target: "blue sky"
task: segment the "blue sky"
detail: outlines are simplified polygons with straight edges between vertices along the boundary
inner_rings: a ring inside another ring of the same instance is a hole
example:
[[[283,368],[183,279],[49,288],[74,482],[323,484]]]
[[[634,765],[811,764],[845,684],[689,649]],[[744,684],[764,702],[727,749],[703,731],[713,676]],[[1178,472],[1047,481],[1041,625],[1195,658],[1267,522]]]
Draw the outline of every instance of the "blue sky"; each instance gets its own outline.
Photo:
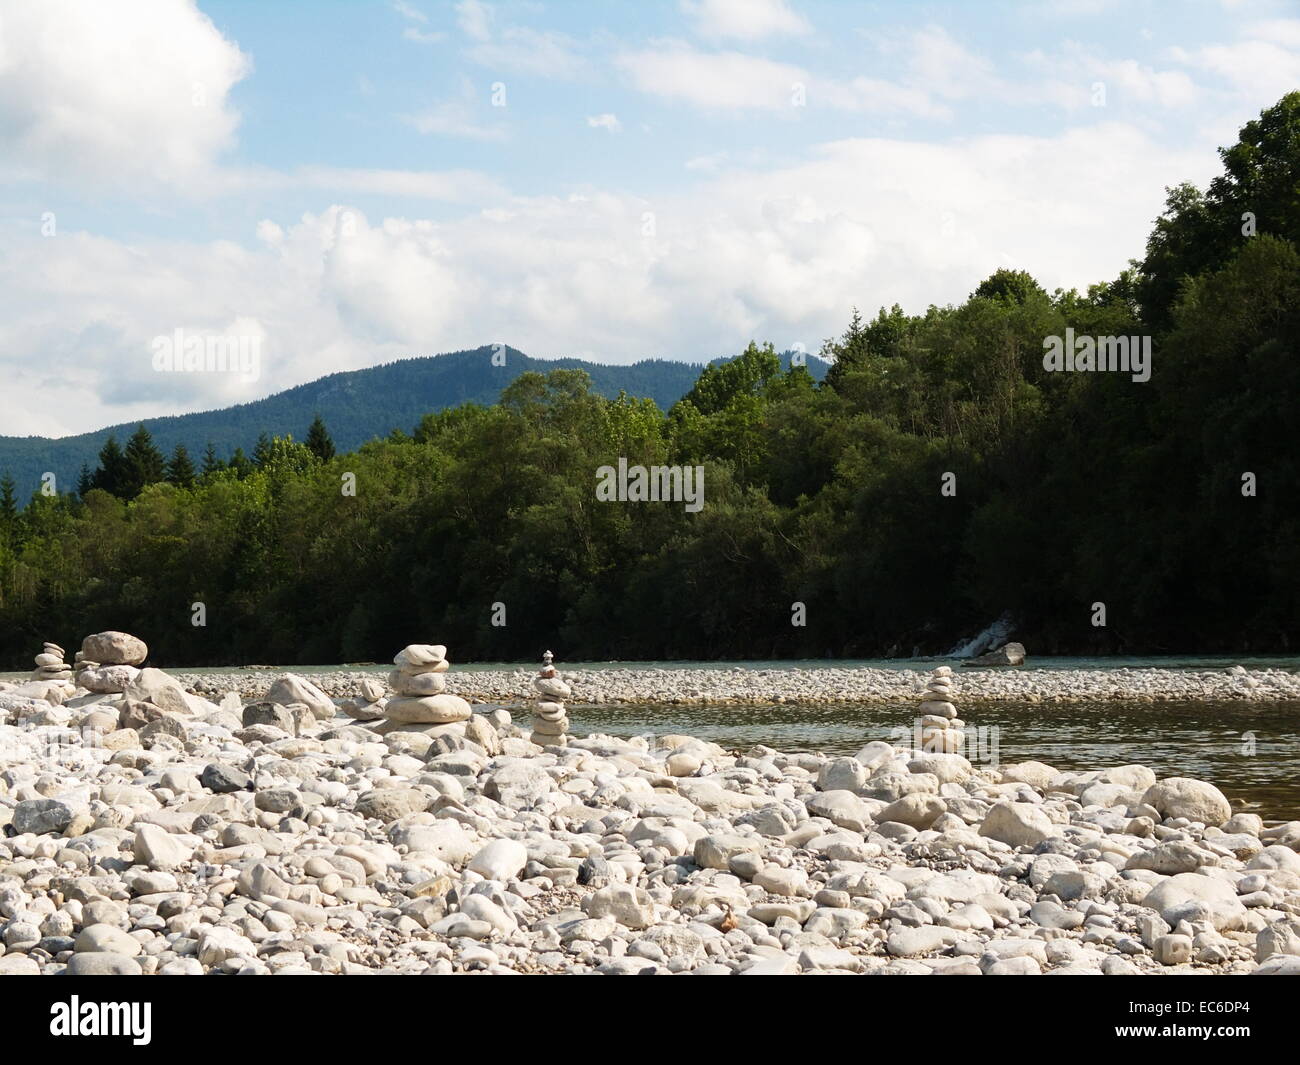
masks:
[[[842,328],[852,308],[957,302],[999,265],[1025,267],[1050,288],[1108,279],[1138,254],[1168,184],[1213,176],[1218,145],[1300,80],[1300,11],[1293,2],[1102,0],[944,4],[707,0],[596,4],[521,2],[256,3],[231,0],[123,0],[108,9],[78,0],[0,1],[0,356],[12,386],[0,396],[0,434],[63,434],[117,421],[241,402],[333,371],[500,341],[544,357],[711,359],[758,339],[813,349]],[[150,343],[178,328],[203,336],[256,337],[263,356],[255,379],[153,373]]]

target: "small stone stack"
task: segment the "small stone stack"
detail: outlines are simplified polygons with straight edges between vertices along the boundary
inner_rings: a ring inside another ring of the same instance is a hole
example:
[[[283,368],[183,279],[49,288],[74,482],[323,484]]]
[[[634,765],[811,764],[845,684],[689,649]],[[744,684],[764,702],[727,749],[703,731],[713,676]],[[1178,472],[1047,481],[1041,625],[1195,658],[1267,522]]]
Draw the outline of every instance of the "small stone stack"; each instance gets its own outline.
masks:
[[[359,687],[359,695],[344,700],[341,704],[341,708],[346,715],[356,720],[366,721],[382,719],[387,697],[387,691],[381,682],[371,677],[362,678]]]
[[[471,715],[470,705],[463,698],[445,692],[446,681],[443,675],[449,668],[445,645],[407,645],[394,659],[396,669],[389,674],[388,682],[397,694],[387,700],[383,708],[383,717],[391,722],[427,726],[466,721]]]
[[[960,753],[964,743],[963,723],[958,717],[958,710],[952,701],[953,685],[952,669],[947,666],[940,666],[933,670],[918,709],[920,716],[920,748],[927,753]]]
[[[543,657],[543,667],[533,681],[533,687],[540,694],[535,704],[532,726],[533,742],[543,746],[565,744],[569,724],[564,700],[571,696],[571,689],[562,679],[553,665],[553,653],[547,649]]]
[[[140,639],[124,632],[108,631],[88,636],[83,640],[82,649],[75,655],[76,684],[91,692],[102,694],[123,694],[140,672],[139,666],[145,661],[148,653],[147,645]]]
[[[37,655],[34,660],[36,668],[31,676],[32,681],[65,682],[72,679],[72,669],[64,662],[65,650],[57,644],[46,642],[43,646],[43,652]]]

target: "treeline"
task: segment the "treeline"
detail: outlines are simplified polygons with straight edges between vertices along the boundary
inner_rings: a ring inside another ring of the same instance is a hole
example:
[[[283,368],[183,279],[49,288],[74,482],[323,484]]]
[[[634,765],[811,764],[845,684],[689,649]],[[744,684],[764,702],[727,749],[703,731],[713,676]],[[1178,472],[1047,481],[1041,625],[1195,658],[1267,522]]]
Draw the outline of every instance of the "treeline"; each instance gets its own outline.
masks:
[[[530,660],[549,646],[563,659],[857,656],[943,651],[1008,610],[1031,653],[1291,651],[1300,639],[1300,352],[1300,94],[1291,94],[1246,126],[1209,189],[1173,188],[1141,259],[1108,284],[1047,294],[1027,273],[998,270],[963,303],[910,315],[895,307],[852,321],[823,351],[836,362],[821,385],[800,367],[783,368],[769,345],[703,371],[691,392],[664,413],[650,400],[595,395],[580,370],[524,374],[491,406],[465,404],[347,454],[335,454],[322,424],[303,443],[275,437],[226,464],[158,454],[145,434],[103,454],[73,495],[35,496],[23,510],[0,484],[0,656],[21,668],[45,637],[68,642],[109,626],[139,633],[165,663],[382,661],[411,639],[446,641],[458,660]],[[704,467],[704,507],[597,499],[597,469],[626,463]],[[1046,372],[1044,338],[1152,337],[1150,382],[1117,372]],[[207,625],[193,626],[194,603],[204,603]]]

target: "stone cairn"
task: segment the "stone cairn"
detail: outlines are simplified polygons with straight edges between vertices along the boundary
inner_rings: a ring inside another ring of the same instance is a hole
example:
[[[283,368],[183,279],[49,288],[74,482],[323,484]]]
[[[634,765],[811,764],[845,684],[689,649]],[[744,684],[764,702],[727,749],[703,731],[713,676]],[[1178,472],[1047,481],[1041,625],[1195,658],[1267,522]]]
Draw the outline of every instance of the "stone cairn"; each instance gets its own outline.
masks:
[[[958,717],[958,710],[952,701],[953,685],[952,669],[946,665],[933,669],[919,706],[921,749],[927,753],[960,753],[964,743],[963,722]]]
[[[147,659],[148,649],[143,640],[126,633],[113,630],[87,636],[83,641],[81,650],[75,655],[76,684],[88,691],[101,694],[123,694],[140,672],[139,666]]]
[[[341,708],[344,713],[355,720],[367,721],[383,719],[387,696],[387,691],[383,684],[373,677],[365,677],[360,682],[358,695],[343,701]]]
[[[554,656],[548,649],[543,656],[543,666],[533,681],[534,688],[539,694],[535,704],[532,726],[533,742],[543,746],[565,744],[569,724],[563,700],[571,696],[571,689],[562,679],[552,663]]]
[[[55,643],[45,642],[43,646],[43,652],[36,656],[34,662],[36,667],[31,676],[31,680],[58,683],[72,679],[72,669],[64,662],[65,650]]]
[[[396,693],[383,704],[383,717],[390,722],[420,726],[433,726],[465,721],[471,717],[471,705],[461,697],[445,692],[446,681],[443,674],[449,669],[445,645],[408,645],[394,657],[395,669],[389,674],[388,681]]]

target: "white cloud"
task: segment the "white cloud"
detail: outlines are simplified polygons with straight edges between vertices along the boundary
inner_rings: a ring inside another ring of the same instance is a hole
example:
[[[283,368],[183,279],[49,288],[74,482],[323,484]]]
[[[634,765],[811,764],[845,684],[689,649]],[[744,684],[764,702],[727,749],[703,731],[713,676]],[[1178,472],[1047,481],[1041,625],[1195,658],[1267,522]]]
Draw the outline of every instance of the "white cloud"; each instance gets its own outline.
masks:
[[[508,26],[497,37],[477,44],[468,49],[467,54],[474,62],[491,69],[502,76],[520,73],[560,79],[574,79],[582,73],[584,65],[576,52],[576,43],[565,34],[548,31],[538,31],[524,26]]]
[[[680,7],[693,21],[698,31],[708,37],[733,38],[750,41],[776,34],[802,35],[811,32],[811,27],[805,19],[793,11],[785,0],[682,0]]]
[[[422,31],[414,27],[406,27],[403,32],[403,38],[418,44],[434,44],[443,42],[447,36],[443,31]]]
[[[796,117],[803,106],[872,113],[900,113],[930,117],[947,117],[947,109],[933,102],[926,90],[862,76],[843,82],[815,75],[801,67],[733,51],[705,52],[679,41],[662,41],[647,49],[619,54],[615,61],[639,91],[714,112],[763,112]]]
[[[416,199],[424,199],[454,203],[477,203],[503,196],[505,191],[498,181],[489,175],[474,170],[410,171],[374,169],[354,169],[331,167],[304,167],[279,180],[286,186]]]
[[[410,20],[422,23],[428,23],[428,17],[422,12],[410,4],[400,0],[393,0],[392,7],[397,13]]]
[[[1043,79],[1037,89],[1039,95],[1069,111],[1093,107],[1094,85],[1102,85],[1106,107],[1135,104],[1145,107],[1153,105],[1166,109],[1188,108],[1198,103],[1203,92],[1185,72],[1178,70],[1157,70],[1131,59],[1111,59],[1096,54],[1073,42],[1067,42],[1060,51],[1050,54],[1034,52],[1025,56],[1026,65]]]
[[[923,87],[946,99],[960,99],[986,94],[1003,93],[1005,89],[989,61],[972,53],[960,44],[942,27],[931,25],[908,35],[910,83],[914,88]]]
[[[527,74],[565,80],[577,78],[584,73],[584,65],[578,53],[576,42],[566,34],[553,31],[540,31],[522,25],[506,24],[497,29],[496,8],[480,0],[462,0],[456,6],[458,26],[470,42],[464,54],[475,63],[488,68],[501,77],[513,74]]]
[[[589,127],[596,128],[602,128],[612,133],[616,133],[621,132],[622,126],[616,115],[612,113],[604,113],[594,116],[588,116],[586,120]]]
[[[1300,86],[1300,20],[1275,20],[1267,23],[1255,23],[1244,27],[1240,40],[1231,43],[1211,45],[1188,50],[1173,49],[1174,57],[1193,68],[1217,76],[1240,97],[1269,104]]]
[[[484,107],[480,93],[468,79],[463,79],[458,96],[435,104],[414,115],[404,116],[406,121],[422,134],[456,137],[482,141],[504,141],[509,131],[500,120],[501,108]],[[482,116],[486,112],[494,112],[498,119],[494,122],[485,120]]]
[[[6,3],[0,16],[0,173],[56,182],[66,173],[117,187],[201,185],[222,153],[231,146],[239,119],[228,99],[231,88],[251,70],[251,60],[221,34],[191,0],[129,0],[112,4],[88,4],[70,0],[45,0],[40,4]]]
[[[789,111],[792,107],[792,87],[798,84],[806,84],[809,74],[800,67],[735,52],[706,53],[680,42],[663,42],[655,47],[618,56],[616,62],[630,77],[634,86],[642,92],[686,103],[708,110],[748,110]]]
[[[0,250],[0,352],[7,352],[0,418],[8,433],[67,432],[146,416],[242,401],[346,368],[503,340],[539,356],[582,354],[621,363],[649,356],[704,358],[741,349],[750,338],[817,347],[821,338],[841,332],[851,308],[900,302],[909,310],[964,298],[982,278],[1007,261],[1025,266],[1049,289],[1111,279],[1141,248],[1166,186],[1185,178],[1203,183],[1217,167],[1212,151],[1165,147],[1130,125],[1109,123],[1047,136],[986,136],[933,144],[883,138],[839,140],[778,168],[732,165],[676,196],[648,201],[598,190],[563,197],[501,198],[486,209],[464,210],[451,220],[373,219],[346,203],[299,218],[263,218],[248,248],[229,242],[128,244],[77,233],[7,242]],[[252,328],[265,332],[262,377],[253,388],[199,374],[160,378],[148,365],[149,340],[179,326],[200,333]]]
[[[458,27],[468,36],[479,41],[487,41],[491,35],[490,26],[492,14],[489,5],[478,0],[462,0],[456,6]]]

